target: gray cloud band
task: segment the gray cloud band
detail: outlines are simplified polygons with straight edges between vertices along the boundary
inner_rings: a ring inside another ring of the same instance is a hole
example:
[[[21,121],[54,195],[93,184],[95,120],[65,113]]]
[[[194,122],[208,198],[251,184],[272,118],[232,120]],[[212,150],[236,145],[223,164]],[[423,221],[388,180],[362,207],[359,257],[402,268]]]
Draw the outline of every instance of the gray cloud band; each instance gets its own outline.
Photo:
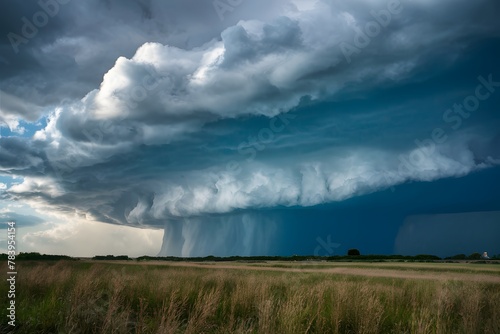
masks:
[[[39,29],[42,29],[49,24],[51,19],[55,17],[59,13],[61,6],[67,4],[72,0],[39,0],[37,3],[40,9],[40,10],[36,12],[28,19],[25,15],[21,19],[22,25],[18,33],[8,32],[7,37],[14,53],[19,53],[21,45],[28,43],[38,35]]]
[[[223,21],[228,13],[231,13],[239,6],[245,1],[243,0],[214,0],[212,3],[214,9],[218,16],[221,21]]]
[[[366,22],[362,28],[355,26],[351,26],[355,33],[353,40],[353,44],[344,41],[339,44],[340,49],[349,65],[352,61],[352,56],[361,53],[362,50],[370,45],[373,39],[374,39],[380,35],[384,28],[388,27],[393,19],[393,15],[398,15],[402,12],[404,8],[400,0],[389,0],[386,4],[386,9],[378,10],[380,11],[371,10],[370,13],[374,20]]]

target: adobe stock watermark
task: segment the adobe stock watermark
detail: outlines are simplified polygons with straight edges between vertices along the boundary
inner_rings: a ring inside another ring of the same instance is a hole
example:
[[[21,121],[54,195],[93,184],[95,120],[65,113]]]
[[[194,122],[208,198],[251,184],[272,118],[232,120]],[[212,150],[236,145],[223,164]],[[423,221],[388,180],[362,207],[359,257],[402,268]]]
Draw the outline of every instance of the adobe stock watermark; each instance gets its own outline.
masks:
[[[258,152],[265,150],[266,146],[276,140],[277,136],[288,127],[292,120],[296,119],[297,116],[291,112],[276,115],[269,120],[268,126],[260,129],[255,136],[251,136],[247,137],[247,140],[240,143],[237,148],[239,155],[246,156],[245,161],[250,162],[254,160],[257,156]],[[243,172],[242,163],[233,158],[225,164],[222,172],[230,174],[236,177]],[[209,171],[209,180],[218,180],[221,172]],[[205,199],[210,201],[209,195],[200,194]],[[214,184],[210,182],[206,184],[210,188]]]
[[[292,113],[284,113],[274,117],[270,119],[268,127],[261,128],[258,132],[256,136],[249,136],[246,141],[240,143],[238,147],[238,153],[242,155],[248,155],[246,161],[251,161],[255,159],[257,155],[257,153],[264,150],[268,144],[272,143],[276,139],[276,135],[284,131],[291,121],[298,117]]]
[[[307,279],[308,275],[315,269],[309,265],[315,264],[319,261],[326,261],[320,257],[325,257],[334,256],[336,251],[341,245],[341,243],[333,242],[331,235],[327,235],[326,240],[324,238],[319,236],[316,238],[317,246],[315,247],[313,257],[308,258],[306,255],[306,259],[299,262],[298,267],[292,266],[290,270],[286,270],[282,277],[287,280],[288,280],[296,286],[300,286],[302,280]],[[292,271],[291,273],[288,271]]]
[[[492,73],[486,77],[480,76],[476,77],[479,83],[475,88],[474,93],[467,96],[463,99],[462,103],[454,103],[452,107],[445,110],[442,117],[443,121],[454,131],[458,130],[462,125],[464,120],[468,119],[473,113],[479,109],[481,102],[487,101],[500,85],[500,81],[494,81]],[[431,132],[429,137],[422,140],[416,139],[414,142],[418,149],[412,151],[407,157],[400,155],[399,158],[400,162],[398,172],[402,173],[404,167],[409,171],[417,169],[419,164],[428,156],[432,155],[435,151],[436,145],[445,143],[448,138],[447,131],[442,127],[436,127]]]
[[[17,273],[16,266],[16,222],[12,221],[7,222],[7,238],[8,242],[7,261],[7,281],[9,287],[7,293],[8,304],[7,311],[8,312],[7,316],[9,320],[8,322],[9,326],[16,327],[16,277]]]
[[[264,127],[259,130],[255,136],[249,136],[246,141],[241,142],[238,146],[237,150],[239,154],[246,157],[245,161],[249,162],[253,161],[257,156],[258,152],[264,151],[269,144],[276,140],[277,136],[286,129],[289,124],[297,117],[294,113],[289,112],[277,115],[270,119],[267,127]],[[226,163],[225,167],[225,171],[234,175],[239,175],[242,171],[241,163],[233,159]],[[213,172],[209,173],[213,178],[217,178],[217,175]]]
[[[7,37],[15,54],[19,53],[19,48],[21,44],[26,44],[36,36],[41,28],[45,27],[49,22],[51,18],[55,17],[60,12],[60,6],[68,4],[71,0],[39,0],[37,3],[40,9],[40,10],[36,12],[29,18],[24,15],[21,19],[21,24],[20,33],[8,32]]]
[[[221,21],[224,21],[226,13],[231,13],[239,6],[245,1],[243,0],[214,0],[212,3],[216,13]]]
[[[163,86],[174,87],[174,80],[170,72],[159,72],[156,68],[146,67],[145,69],[148,73],[143,77],[139,83],[127,89],[125,93],[125,102],[129,108],[133,109],[137,108],[139,103],[145,101],[147,98],[162,92],[159,88],[162,83]]]
[[[378,11],[372,10],[371,9],[370,14],[374,19],[365,23],[364,27],[361,28],[352,26],[352,29],[356,32],[352,44],[342,41],[339,46],[348,64],[352,63],[352,55],[361,53],[361,50],[369,46],[372,40],[380,34],[384,28],[388,27],[392,20],[394,15],[400,14],[403,10],[403,6],[400,0],[388,0],[386,8]]]
[[[316,240],[318,244],[314,251],[314,255],[317,256],[331,256],[335,255],[335,250],[339,248],[341,244],[336,242],[332,242],[331,237],[331,235],[328,235],[325,242],[321,237],[317,237]]]
[[[129,87],[124,91],[122,102],[131,110],[136,109],[140,103],[144,101],[148,98],[161,92],[160,87],[167,85],[172,86],[173,80],[169,73],[159,73],[156,69],[146,68],[147,74],[142,77],[136,84]],[[87,139],[88,148],[86,152],[88,156],[97,150],[99,145],[105,142],[107,136],[117,132],[119,125],[118,123],[122,121],[126,118],[126,113],[122,113],[122,115],[116,119],[110,120],[103,120],[97,123],[97,125],[91,128],[85,128],[81,130],[82,135]],[[61,159],[53,159],[49,161],[56,175],[60,180],[65,176],[69,176],[77,167],[81,165],[86,156],[79,154],[67,154]]]

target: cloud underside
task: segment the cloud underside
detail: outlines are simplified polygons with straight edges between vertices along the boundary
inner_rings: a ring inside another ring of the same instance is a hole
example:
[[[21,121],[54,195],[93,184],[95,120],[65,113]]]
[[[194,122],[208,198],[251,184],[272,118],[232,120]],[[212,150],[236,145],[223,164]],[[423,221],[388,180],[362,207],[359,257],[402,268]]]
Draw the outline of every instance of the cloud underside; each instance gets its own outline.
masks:
[[[246,20],[227,28],[218,36],[195,47],[185,48],[153,42],[142,44],[131,58],[120,57],[104,76],[99,88],[91,91],[82,99],[60,105],[51,112],[46,127],[35,134],[32,141],[10,137],[1,139],[1,170],[3,174],[23,176],[25,181],[9,188],[3,196],[10,199],[41,203],[52,209],[98,221],[138,227],[168,227],[174,235],[193,234],[202,216],[230,215],[249,221],[238,212],[281,206],[312,206],[373,192],[411,181],[431,181],[447,177],[458,177],[498,164],[498,134],[486,125],[446,132],[446,140],[427,141],[419,148],[414,140],[442,125],[443,119],[430,117],[447,109],[446,105],[434,110],[416,110],[416,103],[397,107],[382,104],[349,110],[347,100],[363,100],[368,92],[410,82],[424,67],[438,63],[451,64],[465,47],[482,36],[498,37],[498,23],[487,15],[480,21],[474,20],[495,5],[490,2],[403,2],[392,8],[385,1],[350,4],[318,1],[306,11],[290,7],[273,20]],[[15,97],[3,93],[8,100],[2,109],[5,119],[15,128],[27,110]],[[192,254],[189,242],[184,242],[169,253]],[[316,112],[328,101],[339,102],[324,112]],[[452,19],[443,13],[451,6],[455,13]],[[184,219],[191,221],[181,228],[176,225]],[[376,23],[380,33],[367,30]]]

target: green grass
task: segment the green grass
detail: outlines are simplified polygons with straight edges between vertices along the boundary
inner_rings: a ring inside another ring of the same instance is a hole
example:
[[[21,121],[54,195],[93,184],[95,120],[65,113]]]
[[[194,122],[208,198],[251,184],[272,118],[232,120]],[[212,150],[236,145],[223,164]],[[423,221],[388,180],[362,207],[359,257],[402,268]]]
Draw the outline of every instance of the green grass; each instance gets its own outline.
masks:
[[[318,272],[261,271],[257,270],[180,267],[161,265],[78,262],[26,262],[19,265],[17,281],[17,333],[468,333],[500,333],[500,284],[452,280],[442,281],[337,275]],[[0,332],[5,332],[8,328],[4,315]],[[5,284],[0,287],[0,294],[7,295],[7,288]]]

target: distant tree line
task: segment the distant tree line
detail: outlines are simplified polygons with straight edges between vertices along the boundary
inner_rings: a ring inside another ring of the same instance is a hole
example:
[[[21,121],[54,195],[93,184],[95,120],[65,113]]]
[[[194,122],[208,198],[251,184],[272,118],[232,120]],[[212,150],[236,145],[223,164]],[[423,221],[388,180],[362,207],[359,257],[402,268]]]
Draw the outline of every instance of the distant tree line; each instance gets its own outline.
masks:
[[[278,261],[369,261],[373,262],[394,261],[422,262],[431,261],[438,261],[443,259],[434,255],[424,254],[412,256],[396,255],[363,255],[356,249],[349,249],[346,256],[337,255],[331,256],[297,255],[289,256],[238,256],[218,257],[214,256],[198,257],[149,256],[142,256],[135,259],[137,261],[175,261],[198,262],[217,262],[228,261],[251,262]],[[76,260],[79,259],[64,255],[56,255],[42,254],[35,252],[24,253],[22,252],[16,256],[16,261],[31,260],[49,260],[53,261],[62,260]],[[459,254],[449,257],[444,258],[444,260],[481,260],[481,253],[474,253],[468,256],[464,254]],[[126,255],[96,255],[91,260],[133,260]],[[0,260],[7,260],[7,254],[1,252]],[[489,257],[493,260],[500,260],[500,254]]]
[[[477,253],[473,253],[468,256],[464,254],[458,254],[450,257],[446,257],[445,260],[478,260],[482,259],[482,255],[481,254],[476,252]],[[491,255],[490,259],[500,259],[500,254],[492,256]]]
[[[121,255],[117,256],[111,255],[101,256],[103,255],[97,255],[92,258],[94,260],[132,260],[126,255]]]
[[[256,261],[260,262],[265,261],[343,261],[371,261],[394,260],[421,261],[429,261],[442,260],[438,256],[422,254],[422,255],[411,256],[395,255],[357,255],[335,256],[302,256],[298,255],[290,256],[247,256],[243,257],[239,256],[219,257],[214,256],[200,257],[188,257],[190,258],[166,256],[168,257],[162,257],[142,256],[135,259],[138,261],[189,261],[196,262],[211,261],[215,262],[224,261],[241,261],[245,262],[252,261]]]
[[[31,260],[48,260],[52,261],[63,260],[76,260],[76,259],[69,256],[63,255],[57,255],[41,254],[37,252],[22,252],[16,255],[16,261]],[[7,260],[8,257],[6,253],[2,253],[1,255],[0,253],[0,260]]]

